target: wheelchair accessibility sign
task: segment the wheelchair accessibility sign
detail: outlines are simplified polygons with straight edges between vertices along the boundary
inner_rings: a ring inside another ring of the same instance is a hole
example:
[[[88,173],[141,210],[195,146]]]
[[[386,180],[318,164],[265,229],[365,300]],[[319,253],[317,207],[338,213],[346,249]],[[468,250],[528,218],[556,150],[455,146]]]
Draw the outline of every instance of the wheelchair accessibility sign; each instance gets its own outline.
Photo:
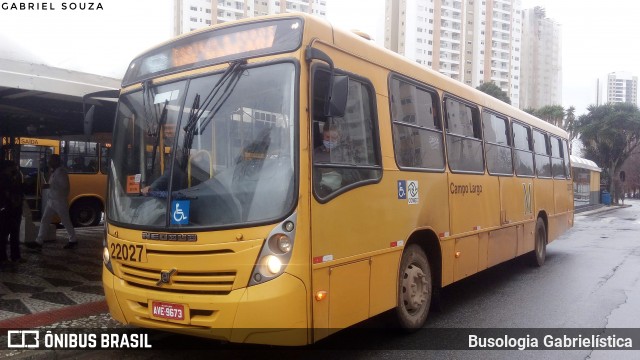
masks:
[[[185,225],[189,224],[189,216],[190,200],[174,200],[171,204],[171,224]]]
[[[397,180],[397,196],[399,200],[407,200],[407,204],[418,204],[419,202],[418,181],[410,180]]]

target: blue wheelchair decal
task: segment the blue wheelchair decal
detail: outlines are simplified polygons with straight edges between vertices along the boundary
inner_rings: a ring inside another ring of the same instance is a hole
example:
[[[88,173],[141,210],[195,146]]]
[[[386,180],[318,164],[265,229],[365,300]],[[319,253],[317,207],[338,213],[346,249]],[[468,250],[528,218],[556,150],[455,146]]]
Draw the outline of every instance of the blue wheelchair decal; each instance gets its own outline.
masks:
[[[175,224],[184,225],[189,224],[189,216],[190,200],[173,200],[171,206],[171,224]]]

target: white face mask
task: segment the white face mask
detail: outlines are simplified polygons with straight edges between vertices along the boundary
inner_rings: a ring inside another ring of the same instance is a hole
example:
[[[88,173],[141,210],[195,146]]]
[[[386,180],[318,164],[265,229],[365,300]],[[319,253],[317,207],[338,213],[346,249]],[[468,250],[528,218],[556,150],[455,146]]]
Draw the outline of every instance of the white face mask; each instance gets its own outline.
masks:
[[[326,148],[330,150],[336,147],[337,146],[337,142],[336,141],[324,140],[323,139],[323,144],[325,147]]]

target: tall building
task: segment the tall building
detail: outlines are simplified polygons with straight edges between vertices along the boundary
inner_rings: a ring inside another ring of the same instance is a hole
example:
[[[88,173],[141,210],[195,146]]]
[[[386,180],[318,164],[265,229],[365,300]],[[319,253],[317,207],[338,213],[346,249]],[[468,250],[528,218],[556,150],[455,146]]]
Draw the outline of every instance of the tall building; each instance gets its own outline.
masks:
[[[484,82],[493,82],[509,95],[512,105],[519,106],[519,81],[521,42],[521,0],[386,0],[385,17],[385,47],[475,88]]]
[[[178,35],[211,25],[249,17],[290,12],[303,12],[326,18],[326,0],[174,0],[174,11],[175,15],[174,26],[174,35]]]
[[[553,20],[546,17],[545,9],[540,7],[523,10],[523,24],[520,89],[520,107],[524,109],[531,108],[537,109],[549,105],[562,105],[562,75],[561,42],[561,25]]]
[[[612,103],[620,103],[624,102],[628,103],[637,104],[638,77],[626,72],[614,72],[608,74],[607,87],[607,102]]]

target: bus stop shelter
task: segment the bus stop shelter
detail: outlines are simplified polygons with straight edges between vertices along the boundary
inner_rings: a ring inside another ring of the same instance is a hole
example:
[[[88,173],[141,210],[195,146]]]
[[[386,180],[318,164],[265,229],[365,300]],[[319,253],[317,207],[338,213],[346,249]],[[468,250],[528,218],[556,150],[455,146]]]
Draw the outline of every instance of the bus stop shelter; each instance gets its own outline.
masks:
[[[574,191],[574,204],[575,208],[590,206],[594,206],[600,204],[600,174],[602,170],[598,167],[596,163],[590,160],[573,155],[571,155],[571,163],[574,182],[573,181]]]

